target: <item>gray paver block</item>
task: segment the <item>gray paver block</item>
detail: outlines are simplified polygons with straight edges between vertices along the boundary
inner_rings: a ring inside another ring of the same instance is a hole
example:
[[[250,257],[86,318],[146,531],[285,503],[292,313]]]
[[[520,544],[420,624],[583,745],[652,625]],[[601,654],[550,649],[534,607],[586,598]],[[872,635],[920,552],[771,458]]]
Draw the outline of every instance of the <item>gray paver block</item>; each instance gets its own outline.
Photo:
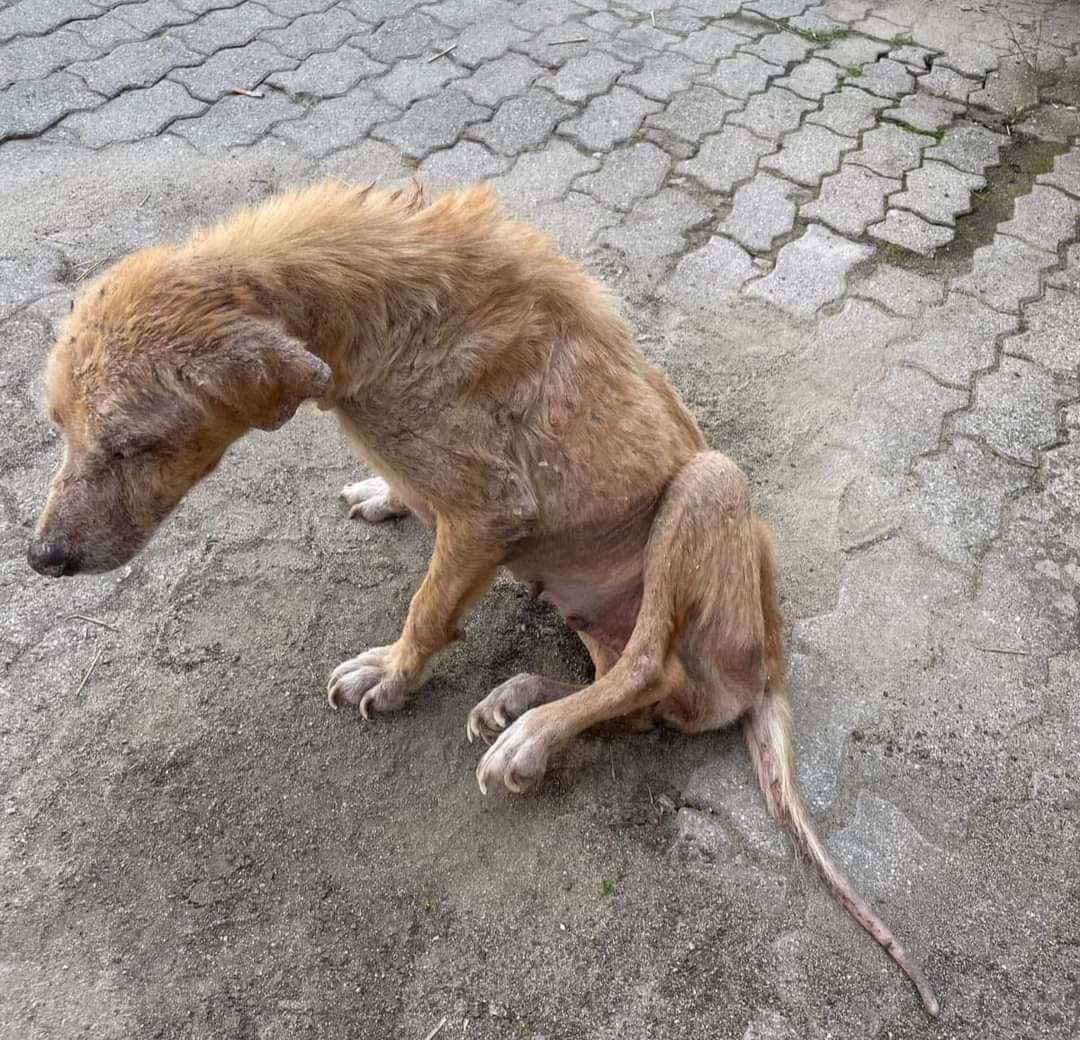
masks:
[[[528,39],[528,33],[514,25],[506,18],[487,18],[466,26],[455,40],[454,61],[482,71],[488,62],[507,56],[511,47]]]
[[[429,62],[422,59],[408,59],[397,63],[385,74],[365,84],[383,99],[403,109],[420,99],[433,96],[443,90],[450,83],[466,75],[466,71],[453,63],[444,61]],[[361,52],[356,52],[354,48],[342,48],[343,51],[357,53],[359,67],[361,63],[371,61]],[[454,90],[461,90],[460,86],[455,83]]]
[[[888,58],[912,67],[921,72],[930,68],[935,52],[927,48],[911,44],[906,44],[888,51]]]
[[[1003,58],[999,69],[989,74],[984,88],[971,93],[968,103],[1001,113],[1008,114],[1031,107],[1038,102],[1038,84],[1036,74],[1029,64],[1030,58],[1015,56]]]
[[[366,33],[362,31],[350,40],[351,44],[360,48],[376,61],[391,63],[403,58],[420,56],[430,48],[436,50],[441,49],[436,45],[448,40],[453,32],[422,13],[414,12],[402,17],[390,18]]]
[[[765,89],[769,82],[782,74],[783,70],[752,55],[740,53],[730,58],[723,59],[717,63],[713,71],[707,75],[697,77],[699,82],[712,87],[733,98],[744,99]]]
[[[514,155],[543,143],[551,134],[557,123],[573,113],[574,109],[546,90],[533,88],[521,96],[504,101],[490,121],[474,125],[469,132],[469,136],[481,141],[494,151],[507,155]]]
[[[539,202],[558,199],[566,193],[572,181],[581,174],[591,172],[599,168],[600,164],[598,160],[584,156],[567,142],[554,139],[542,150],[521,155],[509,172],[494,180],[492,184],[513,209],[530,207]]]
[[[903,210],[889,210],[884,221],[870,226],[867,232],[874,238],[924,256],[933,256],[937,250],[952,241],[954,234],[953,228],[932,224],[911,212]]]
[[[997,338],[1013,331],[1019,326],[1016,316],[999,313],[972,298],[959,293],[952,293],[943,304],[926,314],[917,334],[900,348],[904,359],[919,365],[944,382],[959,386],[967,385],[975,372],[988,368],[995,359]]]
[[[1037,183],[1051,185],[1080,198],[1080,148],[1074,146],[1071,150],[1060,154],[1055,158],[1053,169],[1048,173],[1037,176]]]
[[[183,137],[199,149],[210,152],[250,144],[265,134],[273,124],[302,114],[303,109],[282,94],[270,93],[260,100],[243,96],[228,96],[216,102],[198,118],[186,119],[173,124],[169,130]]]
[[[935,96],[943,97],[963,104],[967,103],[969,97],[980,85],[980,81],[966,76],[937,62],[929,72],[919,78],[919,89]]]
[[[355,14],[357,5],[351,3],[347,0],[259,0],[262,4],[274,12],[288,19],[293,19],[305,14],[318,13],[327,9],[337,2],[341,2]],[[229,6],[226,4],[218,4],[215,6]]]
[[[842,68],[854,67],[874,62],[889,50],[889,45],[881,40],[855,34],[849,34],[838,37],[825,46],[815,51],[815,56],[830,61]]]
[[[957,40],[950,46],[946,55],[939,59],[940,63],[968,77],[982,77],[996,68],[1004,56],[1004,51],[998,50],[987,44],[973,39]]]
[[[858,296],[866,297],[894,312],[910,317],[917,317],[929,308],[941,302],[944,296],[944,288],[937,280],[885,263],[878,263],[873,269],[862,276],[855,285],[849,285],[849,291]]]
[[[602,41],[603,47],[623,60],[635,66],[654,57],[679,41],[680,37],[646,21],[619,31],[612,38]]]
[[[921,93],[905,95],[899,105],[888,109],[883,114],[883,118],[907,125],[917,130],[936,131],[946,126],[964,110],[963,106],[955,102]]]
[[[802,207],[801,214],[804,218],[815,219],[843,234],[856,237],[862,235],[869,224],[884,220],[887,196],[901,189],[901,181],[882,177],[864,167],[845,164],[838,173],[825,178],[817,199]]]
[[[385,66],[373,61],[357,49],[347,47],[328,52],[311,55],[295,68],[275,73],[268,78],[268,82],[293,97],[333,97],[345,94],[362,80],[385,72]]]
[[[295,60],[285,56],[264,41],[256,41],[240,48],[229,48],[218,52],[200,65],[177,70],[170,74],[170,78],[184,85],[195,98],[212,102],[236,89],[252,90],[271,73],[295,66]]]
[[[749,177],[753,172],[760,157],[772,150],[772,145],[740,127],[725,127],[717,134],[707,137],[695,158],[679,163],[677,170],[693,176],[712,189],[724,192],[730,191],[736,183]]]
[[[15,137],[36,135],[56,122],[67,113],[92,108],[102,103],[103,97],[91,91],[80,78],[65,72],[57,72],[43,79],[19,82],[0,94],[0,142]]]
[[[864,397],[862,414],[846,431],[844,441],[869,462],[886,471],[905,472],[914,461],[938,445],[944,416],[968,403],[968,392],[943,387],[928,374],[912,367],[900,366],[891,370],[883,383],[869,391]]]
[[[433,16],[443,23],[462,30],[485,21],[506,18],[514,9],[514,5],[507,0],[441,0],[441,2],[429,5],[427,9]],[[381,6],[381,0],[373,0],[375,7]]]
[[[1010,220],[999,225],[997,230],[1002,233],[1012,235],[1042,249],[1055,251],[1064,243],[1075,240],[1080,219],[1080,199],[1075,199],[1048,185],[1036,184],[1028,195],[1017,198],[1014,205],[1014,215]]]
[[[423,161],[419,169],[423,179],[435,186],[457,186],[470,183],[486,181],[509,170],[512,162],[509,158],[494,155],[491,151],[477,142],[465,140],[448,149],[436,152]]]
[[[640,71],[630,74],[624,73],[620,78],[620,83],[632,87],[646,96],[656,100],[665,101],[673,94],[690,87],[694,79],[701,71],[701,67],[681,55],[674,53],[665,53],[645,60]]]
[[[784,139],[780,151],[761,160],[760,169],[773,171],[800,184],[812,187],[817,185],[824,175],[838,170],[842,154],[856,146],[855,140],[835,134],[824,127],[812,124],[803,127]]]
[[[770,249],[775,239],[789,233],[794,227],[797,207],[791,196],[798,190],[791,183],[766,173],[759,173],[751,180],[740,186],[735,193],[732,210],[718,230],[734,239],[747,249],[754,252],[764,252]]]
[[[475,102],[494,108],[504,100],[518,95],[544,73],[543,68],[524,55],[511,53],[481,65],[471,76],[459,84],[458,88],[468,95]]]
[[[373,25],[386,18],[405,15],[419,4],[414,0],[341,0],[333,5],[325,0],[317,0],[319,6],[314,11],[296,12],[297,13],[316,13],[321,10],[326,10],[334,6],[347,10],[360,20]],[[294,0],[298,4],[310,3],[314,0]]]
[[[607,54],[601,52],[588,57],[572,58],[563,65],[556,74],[544,78],[540,83],[556,94],[569,101],[578,102],[607,91],[620,73],[626,71],[629,66]]]
[[[375,125],[396,115],[399,110],[375,96],[369,89],[362,87],[344,96],[320,101],[300,118],[279,124],[274,130],[275,135],[294,142],[305,153],[318,157],[360,142]]]
[[[589,196],[572,190],[565,197],[555,202],[541,202],[533,209],[526,211],[525,216],[554,237],[556,248],[570,256],[581,257],[588,252],[599,233],[605,228],[617,222],[618,216]]]
[[[1024,307],[1024,331],[1006,340],[1003,347],[1006,352],[1027,358],[1058,376],[1074,377],[1080,368],[1080,295],[1048,284],[1043,298]]]
[[[597,46],[588,33],[575,24],[571,23],[546,29],[541,32],[513,45],[514,50],[528,55],[531,59],[553,72],[575,58],[587,58],[592,54],[607,53],[603,50],[597,50]]]
[[[766,300],[797,316],[811,316],[824,305],[844,295],[848,270],[860,261],[869,257],[873,251],[870,246],[851,242],[816,224],[811,224],[802,236],[782,247],[773,272],[746,288],[748,293]]]
[[[601,170],[578,181],[576,186],[579,190],[588,192],[608,205],[620,209],[628,209],[636,200],[656,193],[664,181],[670,166],[670,156],[651,143],[645,142],[632,145],[611,153],[604,158]]]
[[[74,19],[91,18],[101,12],[87,0],[35,0],[34,4],[23,3],[16,6],[9,6],[0,12],[0,40],[6,40],[17,35],[43,35]]]
[[[697,62],[710,66],[720,59],[734,54],[737,47],[746,43],[746,37],[722,26],[710,25],[691,34],[672,45],[671,49]]]
[[[177,40],[192,50],[208,55],[224,47],[234,47],[248,43],[264,30],[284,26],[286,20],[257,3],[247,0],[235,6],[211,11],[192,23],[172,30],[159,41],[151,40],[145,42],[151,49],[155,43],[172,43]]]
[[[976,385],[974,405],[971,410],[955,417],[953,427],[955,432],[980,437],[999,454],[1032,465],[1037,463],[1039,450],[1053,444],[1058,438],[1056,405],[1076,393],[1075,386],[1067,388],[1030,361],[1004,355],[997,370],[979,377]]]
[[[877,112],[888,106],[891,102],[846,84],[838,91],[828,95],[823,99],[820,109],[807,116],[806,122],[823,125],[837,133],[848,136],[855,136],[877,124]]]
[[[647,276],[657,276],[661,273],[657,266],[664,260],[681,252],[684,247],[684,234],[688,229],[703,224],[710,216],[710,211],[689,196],[675,188],[666,188],[655,195],[638,202],[620,224],[607,229],[600,236],[600,243],[620,250],[637,270]]]
[[[932,223],[954,226],[956,217],[972,210],[971,192],[986,186],[984,177],[962,172],[944,163],[924,159],[923,165],[907,174],[907,189],[890,198],[890,206],[912,211]]]
[[[79,62],[70,66],[70,71],[81,77],[91,89],[110,97],[130,88],[151,86],[172,70],[182,66],[193,66],[203,62],[203,56],[168,37],[121,45],[106,56],[87,62]]]
[[[745,46],[742,52],[752,54],[770,63],[785,68],[804,59],[814,45],[798,34],[782,30],[764,35],[753,43]]]
[[[886,58],[862,66],[861,75],[856,78],[857,85],[862,89],[882,97],[899,99],[914,90],[915,79],[908,67]]]
[[[133,42],[141,38],[142,34],[134,27],[113,13],[108,13],[96,18],[71,23],[70,29],[77,33],[99,53],[108,52],[123,42]]]
[[[1041,106],[1026,113],[1022,121],[1015,126],[1015,130],[1019,134],[1065,145],[1072,141],[1080,132],[1080,113],[1073,106],[1073,111],[1063,105],[1056,105],[1052,107]]]
[[[826,39],[833,34],[847,31],[847,24],[832,17],[821,7],[810,7],[804,13],[789,19],[787,24],[793,28],[811,33],[819,40]]]
[[[379,138],[395,145],[406,155],[421,158],[437,148],[446,147],[456,142],[466,126],[490,117],[490,110],[474,104],[461,92],[451,88],[435,97],[417,101],[397,120],[379,126],[375,134]]]
[[[59,30],[43,37],[22,37],[0,47],[0,91],[16,81],[41,78],[54,71],[76,61],[94,56],[95,52],[80,35],[69,30]]]
[[[696,86],[677,95],[658,113],[649,117],[646,122],[650,126],[661,128],[695,144],[710,135],[719,131],[724,124],[726,115],[739,107],[740,102],[727,96],[709,86]]]
[[[356,146],[336,152],[319,162],[319,171],[322,175],[335,176],[352,183],[365,183],[378,179],[385,185],[409,181],[415,174],[415,169],[402,166],[400,153],[382,142],[368,138]]]
[[[1041,272],[1056,264],[1056,255],[1036,248],[1008,235],[996,234],[991,244],[975,250],[973,270],[954,283],[956,289],[969,294],[998,310],[1017,312],[1022,301],[1036,298],[1039,294]]]
[[[695,307],[718,308],[736,295],[746,282],[757,273],[750,255],[738,245],[725,238],[714,236],[703,246],[685,256],[677,265],[665,288],[665,295]]]
[[[923,154],[926,159],[940,160],[968,173],[980,174],[989,166],[997,165],[1001,148],[1008,142],[1006,137],[976,124],[962,123],[945,128],[941,141],[928,148]]]
[[[119,17],[148,36],[156,34],[164,28],[186,24],[198,17],[193,13],[179,6],[171,0],[144,0],[139,3],[126,3],[118,6],[115,11]]]
[[[816,58],[812,58],[797,66],[790,74],[775,81],[777,86],[781,86],[803,97],[816,101],[835,91],[842,75],[841,71],[832,63]]]
[[[932,139],[893,125],[884,125],[868,131],[864,134],[860,148],[845,157],[845,163],[862,165],[883,176],[898,178],[919,165],[922,150]]]
[[[772,86],[763,93],[751,97],[744,109],[729,116],[728,123],[744,126],[759,136],[771,140],[779,141],[782,135],[797,128],[803,115],[815,107],[815,103],[792,93],[783,88]]]
[[[369,32],[369,27],[350,14],[347,10],[336,6],[324,12],[301,16],[283,28],[262,32],[262,37],[284,53],[298,59],[307,57],[314,51],[335,49],[352,37]]]
[[[198,115],[206,109],[207,105],[194,99],[179,85],[168,81],[163,81],[148,89],[128,91],[92,112],[73,114],[60,125],[63,130],[73,132],[89,147],[96,148],[115,142],[136,140],[159,133],[174,120]]]
[[[645,116],[661,111],[661,104],[649,100],[627,88],[615,86],[606,94],[592,100],[581,115],[565,122],[559,128],[560,132],[574,136],[585,147],[593,151],[608,151],[615,145],[627,139],[636,132]]]
[[[1002,508],[1010,495],[1021,490],[1030,478],[1030,472],[1007,462],[966,437],[955,437],[941,453],[918,460],[913,469],[920,488],[912,499],[904,525],[925,550],[958,566],[966,565],[987,548],[997,533],[1001,523]]]
[[[571,18],[584,13],[581,7],[570,0],[526,0],[522,4],[515,6],[510,14],[511,20],[524,29],[537,32],[552,26],[559,26]]]
[[[764,16],[770,19],[779,19],[801,15],[809,5],[808,0],[752,0],[752,2],[742,4],[744,9]]]

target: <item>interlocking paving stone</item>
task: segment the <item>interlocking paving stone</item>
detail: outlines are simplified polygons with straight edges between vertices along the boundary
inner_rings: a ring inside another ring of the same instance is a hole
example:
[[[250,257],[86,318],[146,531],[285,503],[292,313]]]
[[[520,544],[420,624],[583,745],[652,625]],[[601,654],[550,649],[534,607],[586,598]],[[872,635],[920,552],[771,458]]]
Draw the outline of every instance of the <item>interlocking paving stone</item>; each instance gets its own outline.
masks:
[[[76,134],[81,141],[89,147],[96,148],[115,142],[132,141],[157,134],[175,120],[200,114],[208,107],[202,102],[194,99],[178,84],[163,80],[149,89],[129,91],[91,112],[73,114],[60,125],[62,130]]]
[[[964,111],[964,106],[947,100],[920,93],[904,95],[899,105],[883,111],[883,118],[907,125],[917,130],[936,131],[945,127]]]
[[[491,120],[471,127],[469,136],[481,141],[494,151],[507,155],[514,155],[542,144],[550,135],[557,124],[574,112],[573,108],[542,88],[533,88],[523,95],[503,102]]]
[[[845,156],[844,163],[864,166],[883,176],[898,178],[918,166],[923,148],[932,142],[932,138],[892,125],[884,125],[868,131],[863,135],[861,147]]]
[[[574,16],[584,14],[583,8],[569,0],[525,0],[525,2],[514,6],[509,16],[514,23],[527,30],[538,32],[548,27],[560,25]]]
[[[646,116],[661,111],[661,104],[647,99],[627,88],[615,86],[606,94],[593,99],[582,114],[561,124],[559,132],[573,136],[585,147],[594,151],[607,151],[635,133]]]
[[[1038,78],[1027,57],[1014,56],[1003,59],[1000,69],[989,74],[984,88],[971,93],[968,100],[970,104],[1005,114],[1010,114],[1030,107],[1038,101]]]
[[[751,180],[739,187],[735,193],[731,212],[719,226],[719,230],[753,252],[764,252],[770,249],[775,239],[789,233],[794,227],[797,207],[792,197],[798,190],[791,183],[766,173],[759,173]]]
[[[71,65],[69,71],[79,76],[92,90],[110,97],[130,88],[151,86],[172,70],[184,66],[198,65],[204,60],[202,56],[168,37],[121,45],[105,57]]]
[[[1076,394],[1075,388],[1060,383],[1032,362],[1005,355],[996,371],[980,376],[976,384],[974,405],[971,410],[956,417],[953,426],[955,432],[979,437],[999,454],[1032,465],[1038,462],[1038,452],[1057,441],[1057,404]]]
[[[960,386],[967,385],[975,372],[988,368],[995,361],[997,337],[1015,330],[1019,324],[1016,317],[999,313],[976,300],[960,293],[951,293],[943,304],[926,313],[917,335],[900,347],[901,354],[906,360],[919,365],[944,382]]]
[[[523,41],[514,44],[512,49],[527,55],[537,63],[554,72],[570,61],[589,57],[594,54],[605,53],[597,50],[596,44],[585,31],[580,31],[578,26],[571,24],[546,29],[535,35],[531,35]]]
[[[578,189],[589,193],[608,205],[620,209],[628,209],[636,200],[656,193],[662,184],[670,167],[670,157],[651,143],[645,142],[612,152],[604,159],[601,171],[579,179],[575,185]]]
[[[26,2],[0,10],[0,42],[19,35],[41,35],[59,27],[76,18],[91,18],[100,12],[87,0],[34,0],[33,4]]]
[[[68,30],[59,30],[46,36],[36,37],[22,37],[0,47],[0,91],[16,81],[41,78],[54,71],[77,60],[93,56],[95,52],[79,34]]]
[[[817,58],[812,58],[796,67],[791,73],[775,81],[775,85],[783,87],[803,97],[816,101],[835,91],[842,75],[841,70],[831,63]]]
[[[492,185],[507,201],[510,206],[532,207],[538,202],[558,199],[565,194],[576,177],[597,170],[600,165],[598,160],[584,156],[568,143],[560,140],[553,140],[542,150],[521,155],[510,171],[492,181]]]
[[[944,295],[944,287],[937,280],[885,263],[880,263],[862,275],[856,283],[849,285],[849,291],[856,295],[869,298],[885,308],[908,317],[917,317],[930,307],[941,302]]]
[[[741,103],[708,86],[696,86],[690,90],[678,94],[666,107],[646,120],[647,125],[664,129],[685,140],[696,143],[720,130],[728,113],[737,110]]]
[[[421,163],[419,170],[425,181],[435,186],[456,186],[468,183],[488,180],[508,170],[513,162],[510,158],[496,155],[478,142],[465,140],[449,148],[434,153]]]
[[[224,47],[240,46],[251,41],[264,30],[283,26],[287,24],[286,20],[257,3],[247,0],[236,6],[213,10],[190,24],[173,29],[160,41],[145,41],[151,49],[155,43],[172,44],[177,41],[192,50],[208,55]]]
[[[914,89],[915,79],[908,67],[888,59],[881,60],[861,66],[861,73],[856,80],[856,84],[862,89],[880,96],[893,99],[899,99]]]
[[[941,141],[926,149],[923,156],[927,159],[940,160],[968,173],[979,174],[989,167],[998,164],[1000,150],[1008,142],[1006,137],[976,124],[968,123],[959,123],[945,129]]]
[[[895,195],[890,200],[890,206],[909,210],[934,223],[954,226],[956,217],[972,210],[971,193],[986,186],[984,177],[962,172],[946,164],[925,159],[923,165],[909,173],[906,180],[906,190]]]
[[[749,177],[754,171],[759,159],[772,150],[773,146],[740,127],[725,127],[721,132],[706,138],[697,155],[692,159],[678,163],[679,173],[690,174],[712,189],[725,192],[730,191],[736,183]]]
[[[683,56],[671,52],[645,59],[639,72],[631,73],[624,73],[618,81],[624,85],[632,87],[644,95],[654,99],[665,99],[672,94],[690,87],[695,77],[700,74],[702,68]]]
[[[75,32],[100,53],[107,52],[124,42],[134,42],[141,38],[143,34],[128,22],[120,18],[116,14],[108,13],[96,18],[69,23],[70,31]]]
[[[379,75],[386,71],[386,67],[368,58],[366,54],[353,48],[341,48],[336,50],[312,55],[295,67],[285,71],[277,72],[268,77],[268,82],[291,96],[328,97],[339,96],[348,92],[362,80]]]
[[[486,19],[502,19],[508,17],[514,10],[514,4],[507,0],[443,0],[427,6],[427,11],[441,22],[458,29],[463,29],[482,22]],[[371,0],[377,10],[382,8],[382,0]]]
[[[588,57],[573,58],[563,65],[556,74],[544,77],[540,82],[551,91],[569,101],[578,102],[607,91],[618,76],[630,67],[626,64],[602,52]]]
[[[738,245],[725,238],[714,236],[705,245],[681,258],[665,288],[665,296],[686,301],[693,305],[717,308],[735,296],[751,277],[757,273],[750,255]]]
[[[396,115],[399,110],[375,96],[367,87],[361,87],[344,96],[320,101],[300,119],[281,123],[274,130],[275,135],[293,141],[302,150],[314,156],[320,156],[362,141],[375,125]]]
[[[771,80],[783,74],[783,70],[752,55],[741,53],[733,57],[722,59],[708,75],[698,77],[699,82],[712,87],[733,98],[744,99],[763,90]]]
[[[843,68],[859,66],[874,62],[889,50],[889,44],[881,40],[855,34],[847,34],[830,41],[825,47],[815,50],[815,56],[829,61]]]
[[[998,233],[990,244],[976,249],[972,271],[953,283],[958,291],[965,292],[999,310],[1016,312],[1023,301],[1036,298],[1040,290],[1040,273],[1056,263],[1056,255],[1037,248],[1010,236]]]
[[[360,32],[350,40],[351,44],[360,48],[376,61],[387,63],[410,57],[418,57],[431,49],[436,51],[442,48],[437,45],[450,46],[445,41],[453,35],[453,30],[446,28],[431,18],[417,11],[404,16],[388,19],[377,27],[377,31]]]
[[[186,24],[194,20],[197,15],[179,6],[171,0],[144,0],[144,2],[122,4],[116,10],[118,17],[129,23],[143,34],[148,36],[156,34],[164,28]]]
[[[1075,196],[1080,197],[1080,149],[1075,147],[1069,151],[1060,154],[1055,158],[1053,168],[1049,173],[1041,174],[1037,177],[1037,183],[1049,185],[1056,187]]]
[[[842,154],[856,146],[855,140],[835,134],[824,127],[810,124],[805,126],[784,139],[779,152],[762,159],[760,169],[773,171],[797,183],[812,187],[817,185],[825,174],[835,172],[839,167]]]
[[[746,44],[746,37],[722,26],[709,25],[672,44],[670,49],[702,64],[711,66],[721,58],[733,56],[738,46]]]
[[[429,62],[419,59],[408,59],[394,65],[386,74],[370,80],[365,85],[391,104],[403,109],[420,99],[438,94],[453,81],[455,91],[463,89],[457,81],[467,75],[466,71],[455,64],[441,61]],[[370,60],[360,52],[357,67]]]
[[[1051,186],[1036,184],[1030,193],[1016,199],[1012,219],[997,226],[999,232],[1012,235],[1042,249],[1056,251],[1063,243],[1076,240],[1080,218],[1080,200],[1072,198]]]
[[[556,202],[542,202],[524,212],[524,216],[533,221],[553,237],[556,248],[571,256],[580,257],[591,251],[594,241],[603,230],[618,221],[618,214],[612,212],[590,196],[571,190],[561,199]]]
[[[907,44],[889,51],[888,56],[891,60],[911,66],[920,71],[930,69],[936,52],[929,49],[912,44]],[[920,81],[920,86],[924,85]]]
[[[545,70],[525,55],[510,53],[482,65],[466,79],[460,82],[457,88],[464,92],[475,102],[494,108],[504,100],[518,95],[544,74]]]
[[[455,38],[453,55],[454,61],[476,69],[481,72],[487,68],[489,62],[510,57],[510,47],[528,40],[529,34],[504,18],[487,18],[482,21],[469,25]],[[513,56],[528,60],[519,54]]]
[[[901,189],[901,181],[882,177],[862,166],[844,165],[839,172],[824,179],[817,199],[801,208],[801,216],[808,219],[816,219],[842,234],[857,237],[864,233],[868,225],[885,219],[886,197]]]
[[[837,92],[827,95],[822,101],[819,109],[810,113],[805,122],[823,125],[836,133],[852,137],[874,126],[878,121],[877,113],[888,106],[891,102],[846,84]]]
[[[783,134],[798,127],[803,115],[815,107],[815,103],[776,86],[768,88],[764,93],[751,97],[744,109],[731,115],[727,121],[731,124],[741,125],[764,138],[778,141]]]
[[[406,155],[422,158],[435,149],[455,143],[465,127],[490,117],[490,110],[474,104],[465,95],[452,87],[435,97],[417,101],[398,119],[378,127],[375,136],[397,146]]]
[[[1043,298],[1025,306],[1023,331],[1009,338],[1003,345],[1007,353],[1025,357],[1058,376],[1073,378],[1080,368],[1080,295],[1047,283]]]
[[[229,48],[218,52],[198,66],[180,69],[170,74],[170,78],[180,83],[197,99],[212,102],[237,89],[253,89],[272,73],[295,66],[296,62],[263,41],[257,41],[240,48]]]
[[[919,89],[932,95],[946,98],[962,103],[967,103],[969,97],[980,85],[980,81],[945,66],[939,62],[935,63],[930,72],[919,78]]]
[[[811,224],[803,235],[781,248],[774,271],[746,288],[748,294],[762,298],[798,316],[809,316],[844,293],[848,271],[856,264],[874,253],[872,247],[848,241],[818,224]]]
[[[172,124],[170,131],[181,136],[201,150],[212,151],[249,144],[263,136],[273,124],[303,114],[303,109],[282,94],[270,93],[265,98],[257,99],[241,96],[228,96],[216,102],[198,118],[186,119]]]
[[[814,45],[798,34],[786,31],[780,31],[767,34],[756,41],[743,47],[743,52],[754,55],[766,61],[779,66],[786,67],[804,59]]]
[[[665,188],[657,194],[639,201],[621,223],[604,231],[599,238],[600,243],[619,250],[632,261],[639,270],[654,277],[661,273],[656,264],[682,252],[685,246],[683,235],[686,230],[704,223],[711,216],[710,211],[691,197],[677,189]]]
[[[369,28],[341,7],[334,7],[324,12],[301,16],[285,27],[263,32],[260,36],[284,53],[298,59],[306,57],[316,50],[332,50],[349,39],[369,32]]]
[[[937,250],[951,242],[955,234],[952,228],[930,223],[915,214],[905,210],[892,209],[887,212],[885,220],[868,228],[868,233],[874,238],[925,256],[933,256]]]
[[[81,79],[66,72],[56,72],[44,79],[19,82],[0,94],[0,142],[15,137],[36,135],[55,123],[66,114],[99,105],[105,100],[102,96],[91,91]]]

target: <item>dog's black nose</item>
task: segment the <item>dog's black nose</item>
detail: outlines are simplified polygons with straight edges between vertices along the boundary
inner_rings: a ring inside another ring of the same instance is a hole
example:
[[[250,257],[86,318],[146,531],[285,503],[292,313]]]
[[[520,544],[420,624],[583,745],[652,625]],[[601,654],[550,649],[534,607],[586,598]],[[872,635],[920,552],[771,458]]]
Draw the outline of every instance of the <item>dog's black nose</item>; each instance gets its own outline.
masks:
[[[79,568],[79,561],[67,548],[54,542],[35,540],[30,543],[27,556],[30,566],[37,572],[45,576],[58,577],[76,574]]]

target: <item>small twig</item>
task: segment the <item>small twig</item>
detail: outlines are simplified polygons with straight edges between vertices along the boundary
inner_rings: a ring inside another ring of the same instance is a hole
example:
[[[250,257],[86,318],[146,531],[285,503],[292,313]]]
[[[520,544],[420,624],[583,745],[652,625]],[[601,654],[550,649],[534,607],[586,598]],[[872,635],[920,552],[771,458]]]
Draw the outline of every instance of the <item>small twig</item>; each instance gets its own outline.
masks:
[[[655,12],[652,10],[650,10],[650,16],[652,27],[656,28]]]
[[[113,625],[93,617],[76,613],[67,616],[67,620],[76,619],[91,623],[102,627],[116,633],[120,633],[120,629]]]
[[[616,783],[616,774],[613,753],[613,749],[609,746],[609,757],[611,777],[613,783]]]
[[[423,1040],[432,1040],[443,1028],[447,1022],[447,1016],[444,1016],[431,1031],[426,1036]]]
[[[89,680],[95,668],[103,653],[104,647],[100,647],[98,652],[75,692],[74,696],[77,698],[79,696]]]
[[[229,90],[229,94],[245,96],[251,98],[262,99],[264,96],[263,92],[241,88],[233,88]]]
[[[85,270],[81,270],[77,280],[84,280],[94,273],[110,261],[111,257],[102,257],[76,266],[80,268],[85,268]]]
[[[148,202],[150,198],[152,193],[152,189],[147,191],[145,195],[138,205],[140,209]]]
[[[447,55],[456,49],[457,44],[456,43],[435,54],[427,59],[427,63],[431,63],[438,59]]]
[[[547,46],[558,46],[589,42],[589,38],[573,38],[568,40],[553,41],[549,42]]]
[[[1012,656],[1030,656],[1030,652],[1026,651],[1000,647],[984,646],[973,644],[976,649],[983,652],[1000,654]]]

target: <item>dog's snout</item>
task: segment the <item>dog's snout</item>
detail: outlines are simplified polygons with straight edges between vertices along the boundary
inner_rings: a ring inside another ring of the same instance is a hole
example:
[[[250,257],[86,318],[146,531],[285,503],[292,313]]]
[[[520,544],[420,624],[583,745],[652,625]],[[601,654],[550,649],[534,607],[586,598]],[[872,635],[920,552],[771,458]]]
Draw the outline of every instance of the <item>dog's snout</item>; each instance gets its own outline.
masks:
[[[76,574],[79,569],[78,559],[68,547],[53,541],[33,539],[28,550],[28,562],[33,569],[40,574],[52,577],[60,577]]]

